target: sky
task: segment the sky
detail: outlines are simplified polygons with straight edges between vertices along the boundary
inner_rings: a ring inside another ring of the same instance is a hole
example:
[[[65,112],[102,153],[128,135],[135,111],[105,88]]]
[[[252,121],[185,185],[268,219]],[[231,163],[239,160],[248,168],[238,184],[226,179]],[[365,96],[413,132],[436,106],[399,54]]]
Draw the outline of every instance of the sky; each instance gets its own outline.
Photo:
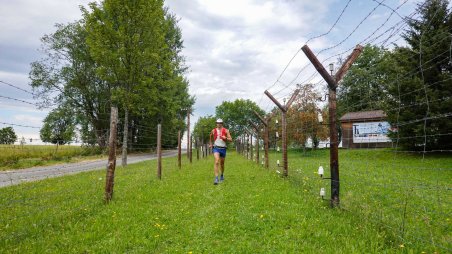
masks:
[[[325,66],[347,56],[356,44],[369,42],[388,47],[393,43],[403,44],[398,28],[402,28],[401,18],[414,12],[416,1],[410,0],[273,0],[192,0],[188,1],[168,0],[164,4],[179,17],[185,47],[183,51],[189,71],[187,77],[190,83],[189,92],[196,97],[192,125],[200,116],[215,115],[215,107],[225,101],[232,101],[240,98],[253,100],[264,110],[269,111],[274,104],[263,94],[267,89],[281,101],[291,95],[297,84],[316,83],[318,91],[324,91],[326,86],[300,50],[303,45],[307,44]],[[55,32],[55,23],[68,23],[82,18],[79,6],[85,6],[92,1],[78,0],[0,0],[2,11],[0,21],[0,128],[13,125],[19,138],[39,139],[39,129],[48,111],[38,109],[31,94],[28,75],[31,63],[44,57],[40,49],[42,36]],[[14,88],[5,83],[21,88],[25,91]]]

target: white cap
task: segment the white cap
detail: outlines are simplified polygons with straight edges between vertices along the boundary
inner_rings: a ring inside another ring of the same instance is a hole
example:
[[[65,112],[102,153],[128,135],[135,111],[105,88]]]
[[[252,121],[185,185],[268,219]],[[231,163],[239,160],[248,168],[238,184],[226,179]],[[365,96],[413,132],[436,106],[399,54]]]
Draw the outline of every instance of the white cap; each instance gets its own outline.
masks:
[[[223,123],[223,120],[220,118],[219,117],[216,121],[216,123]]]

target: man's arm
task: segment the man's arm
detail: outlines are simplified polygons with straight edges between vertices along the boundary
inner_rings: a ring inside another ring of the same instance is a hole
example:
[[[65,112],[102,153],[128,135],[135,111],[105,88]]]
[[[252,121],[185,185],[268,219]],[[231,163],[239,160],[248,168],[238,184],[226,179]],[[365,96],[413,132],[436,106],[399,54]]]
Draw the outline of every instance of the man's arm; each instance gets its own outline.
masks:
[[[212,147],[212,143],[213,129],[210,133],[209,138],[209,147]]]
[[[227,130],[227,140],[230,142],[232,142],[232,138],[230,134],[229,130]]]

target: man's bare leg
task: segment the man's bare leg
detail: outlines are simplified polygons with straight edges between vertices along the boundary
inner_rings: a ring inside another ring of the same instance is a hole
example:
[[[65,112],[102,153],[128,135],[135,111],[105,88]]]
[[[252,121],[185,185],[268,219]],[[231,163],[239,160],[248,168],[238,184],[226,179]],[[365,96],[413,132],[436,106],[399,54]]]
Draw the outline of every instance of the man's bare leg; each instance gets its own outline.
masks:
[[[221,175],[220,181],[223,181],[224,180],[224,176],[223,176],[225,168],[224,164],[225,162],[225,158],[220,158],[220,162],[221,168],[220,167]]]
[[[215,179],[214,184],[217,184],[218,183],[218,179],[220,164],[220,154],[216,152],[217,153],[214,153],[215,162],[214,165],[214,169]]]

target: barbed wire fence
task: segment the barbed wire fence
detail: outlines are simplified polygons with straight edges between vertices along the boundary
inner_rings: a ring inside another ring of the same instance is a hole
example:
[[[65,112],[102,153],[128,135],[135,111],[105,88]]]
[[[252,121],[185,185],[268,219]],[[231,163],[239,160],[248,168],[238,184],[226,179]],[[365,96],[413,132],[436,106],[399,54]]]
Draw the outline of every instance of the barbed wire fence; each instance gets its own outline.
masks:
[[[410,246],[429,252],[452,252],[451,238],[451,220],[452,188],[451,181],[452,149],[428,149],[428,140],[452,137],[452,130],[439,133],[428,129],[441,121],[451,121],[452,111],[432,115],[431,109],[451,102],[450,96],[446,95],[440,98],[430,99],[428,89],[451,82],[452,75],[436,82],[430,83],[425,82],[424,73],[432,69],[432,63],[446,59],[452,64],[452,46],[442,49],[429,58],[424,55],[421,43],[418,55],[418,66],[390,81],[388,85],[398,87],[398,92],[393,98],[398,106],[385,109],[383,115],[397,115],[396,121],[391,123],[390,129],[397,130],[414,123],[423,123],[422,133],[403,136],[397,131],[391,141],[385,144],[387,148],[379,148],[366,137],[352,147],[339,150],[340,180],[330,174],[331,166],[328,155],[331,149],[331,139],[323,140],[324,149],[316,149],[312,139],[309,145],[303,144],[302,150],[294,148],[299,146],[293,136],[294,132],[306,133],[319,126],[335,129],[322,109],[326,104],[318,100],[318,120],[300,125],[299,119],[289,114],[285,124],[299,127],[289,133],[289,146],[293,146],[288,157],[289,180],[305,195],[317,196],[320,202],[333,201],[326,197],[332,194],[327,187],[340,184],[341,201],[339,208],[353,215],[358,224],[370,224],[383,235],[386,235],[392,245],[399,248]],[[338,58],[342,65],[342,55],[351,53],[355,46],[342,51],[341,47],[369,18],[377,8],[388,8],[391,12],[383,22],[356,44],[361,45],[369,44],[383,49],[399,42],[409,22],[417,18],[420,14],[417,10],[404,17],[398,12],[408,1],[401,1],[398,6],[392,7],[380,1],[373,1],[378,4],[344,38],[334,45],[324,48],[310,56],[320,59],[318,68],[313,68],[310,62],[303,64],[293,78],[282,80],[290,66],[303,50],[299,48],[273,84],[266,88],[279,101],[287,99],[298,89],[308,84],[313,84],[321,98],[328,98],[331,92],[326,90],[329,76],[333,77],[334,67],[330,69],[331,73],[319,73],[320,68]],[[281,115],[270,100],[263,104],[263,93],[258,103],[273,118],[270,125],[269,168],[281,175],[280,161],[285,153],[280,148],[282,142],[280,135],[283,128],[280,123]],[[371,98],[371,92],[362,90],[360,99],[354,101],[346,100],[347,104],[340,104],[343,112],[352,112],[357,108],[367,106],[367,112],[381,110],[380,106],[385,98]],[[314,40],[328,35],[340,21],[352,2],[348,0],[333,25],[326,32],[308,39],[305,45]],[[411,90],[401,89],[404,80],[421,75],[422,86]],[[401,112],[413,111],[421,106],[425,111],[424,117],[400,118]],[[419,149],[402,149],[400,143],[406,140],[421,140]],[[342,129],[341,144],[350,144],[357,140],[353,132],[347,136]],[[433,42],[430,46],[439,45],[449,40],[452,44],[452,35]],[[249,138],[243,138],[245,157],[250,149]],[[373,126],[360,126],[362,132],[375,131]],[[410,102],[403,102],[401,98],[413,97]],[[324,54],[334,49],[340,49],[329,55]],[[399,20],[390,24],[389,20],[395,18]],[[257,140],[261,147],[265,140]],[[418,6],[423,7],[428,1]],[[388,121],[382,118],[377,121]]]
[[[430,108],[436,104],[451,102],[449,96],[436,100],[429,100],[427,89],[435,84],[424,84],[420,89],[405,92],[397,91],[399,106],[388,110],[399,114],[403,110],[411,110],[420,105],[427,105],[424,118],[398,119],[391,127],[397,129],[409,124],[420,122],[424,122],[423,135],[397,136],[391,144],[393,149],[389,150],[378,149],[370,143],[358,143],[357,147],[339,151],[340,179],[330,179],[330,162],[327,154],[331,148],[331,140],[324,140],[325,149],[293,153],[289,152],[287,171],[289,178],[303,193],[318,197],[320,203],[329,194],[328,185],[340,184],[341,208],[363,223],[371,223],[392,237],[394,244],[413,244],[418,241],[428,249],[447,252],[451,250],[450,220],[452,197],[450,154],[452,150],[428,150],[426,140],[430,138],[439,138],[451,136],[452,132],[429,134],[427,123],[452,118],[452,112],[436,115],[431,115]],[[397,12],[409,1],[405,0],[395,7],[391,7],[382,1],[374,1],[376,5],[341,41],[317,52],[314,56],[319,59],[320,65],[326,65],[334,59],[350,53],[356,46],[341,48],[363,25],[378,8],[386,8],[391,11],[386,20],[355,44],[362,45],[370,44],[383,47],[397,43],[407,25],[407,21],[420,14],[416,11],[404,17]],[[330,95],[326,90],[327,84],[316,69],[309,62],[299,68],[298,72],[286,82],[281,79],[295,58],[300,56],[303,51],[300,46],[273,84],[267,88],[279,102],[290,97],[303,84],[313,84],[325,99]],[[272,171],[280,171],[279,162],[284,152],[280,149],[282,124],[275,125],[276,121],[282,121],[278,113],[271,115],[271,124],[266,128],[260,124],[260,129],[268,131],[268,139],[269,145],[265,146],[265,140],[261,138],[253,138],[269,155],[264,161]],[[419,67],[391,82],[400,87],[404,78],[423,73],[429,69],[428,64],[446,56],[452,61],[452,48],[446,48],[432,59],[424,59],[422,47],[419,53]],[[248,135],[238,138],[237,150],[254,161],[252,138],[254,134],[250,131]],[[348,0],[333,24],[326,32],[308,39],[303,45],[307,45],[317,39],[328,36],[340,22],[352,3]],[[399,140],[423,138],[422,150],[399,150]],[[14,203],[33,204],[40,196],[9,200],[1,206],[6,210]],[[322,124],[331,129],[332,125],[324,115],[322,120],[296,130],[301,133]],[[401,104],[400,97],[422,95],[424,99],[408,104]],[[368,102],[358,100],[352,104],[341,105],[346,112]],[[35,106],[35,103],[1,94],[1,98]],[[17,126],[36,129],[41,127],[23,125],[15,123],[0,122],[6,126]],[[91,189],[99,191],[98,179],[90,179]],[[60,192],[56,190],[45,195],[58,201]],[[286,120],[286,125],[296,125],[298,120],[289,116]],[[61,166],[55,171],[54,176],[66,174],[65,167]],[[268,113],[274,106],[270,100],[263,107]],[[375,97],[375,103],[371,105],[371,110],[380,110],[377,106],[380,99]],[[36,188],[32,185],[26,184],[18,186],[21,190]],[[342,143],[353,142],[353,136],[347,138],[342,135]],[[400,20],[390,25],[388,21],[395,16]],[[46,208],[53,204],[42,204],[44,218]],[[25,212],[15,217],[17,219],[30,215]],[[139,144],[144,147],[150,145],[157,150],[157,144]],[[363,97],[369,96],[369,91],[362,91]],[[83,185],[76,191],[84,191],[87,185]],[[263,93],[258,103],[260,105],[265,97]],[[3,149],[22,149],[18,146]],[[123,174],[137,174],[132,171],[128,171]],[[152,134],[157,136],[157,130],[152,130]],[[73,209],[83,209],[87,207],[81,206]],[[451,78],[439,82],[450,82]],[[93,162],[83,162],[88,166]],[[55,178],[54,182],[63,181]],[[319,108],[323,108],[320,101]],[[143,150],[150,149],[137,147]]]

